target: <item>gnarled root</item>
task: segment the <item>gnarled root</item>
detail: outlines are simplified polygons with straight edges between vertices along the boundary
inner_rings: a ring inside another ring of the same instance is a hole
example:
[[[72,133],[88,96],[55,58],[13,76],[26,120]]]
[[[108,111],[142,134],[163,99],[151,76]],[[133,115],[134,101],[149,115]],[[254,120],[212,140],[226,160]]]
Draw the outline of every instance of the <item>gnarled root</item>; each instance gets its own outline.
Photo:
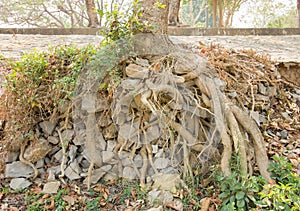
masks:
[[[35,179],[38,175],[38,171],[35,165],[31,162],[30,162],[24,158],[24,154],[26,146],[28,141],[24,141],[21,145],[19,159],[22,163],[31,166],[34,171],[33,175],[30,175],[29,178]]]

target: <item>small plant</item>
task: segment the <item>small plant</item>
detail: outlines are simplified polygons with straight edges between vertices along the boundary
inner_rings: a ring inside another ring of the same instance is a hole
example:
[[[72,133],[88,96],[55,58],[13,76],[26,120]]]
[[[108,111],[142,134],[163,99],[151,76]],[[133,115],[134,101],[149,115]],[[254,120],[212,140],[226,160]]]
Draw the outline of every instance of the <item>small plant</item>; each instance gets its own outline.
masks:
[[[63,195],[64,197],[67,193],[66,190],[58,190],[58,192],[57,193],[52,195],[48,194],[40,193],[36,194],[32,192],[28,192],[28,196],[25,197],[26,204],[28,205],[27,208],[28,211],[36,211],[53,210],[62,211],[66,209],[67,204],[63,199]]]
[[[12,68],[12,73],[7,76],[7,94],[10,96],[6,103],[7,109],[10,113],[7,116],[9,117],[8,122],[9,122],[5,139],[7,140],[16,139],[15,135],[20,139],[28,139],[23,135],[21,138],[18,134],[28,134],[31,128],[40,121],[51,118],[55,118],[55,108],[60,104],[71,101],[74,95],[75,86],[79,74],[89,58],[94,55],[96,50],[91,46],[83,48],[68,47],[64,46],[62,47],[50,48],[48,52],[41,52],[36,50],[22,56],[20,60],[11,64]],[[62,114],[56,113],[62,116],[67,114]]]
[[[274,210],[300,210],[300,202],[299,198],[300,192],[300,178],[297,174],[292,171],[292,164],[284,157],[280,157],[274,156],[273,158],[274,162],[270,166],[269,170],[271,173],[271,177],[277,182],[273,186],[272,184],[268,184],[263,187],[263,190],[258,193],[260,196],[260,201],[256,204],[262,208],[266,208]]]
[[[220,175],[217,179],[221,193],[219,197],[222,201],[222,206],[221,211],[230,210],[248,210],[251,208],[255,207],[256,197],[255,199],[255,194],[262,190],[262,185],[266,182],[260,177],[253,176],[251,177],[243,177],[234,172],[230,176],[226,176]]]
[[[292,164],[284,157],[273,157],[274,162],[270,166],[269,170],[271,173],[271,177],[277,182],[274,184],[269,184],[260,176],[241,176],[239,172],[234,171],[230,176],[225,176],[222,174],[216,175],[216,187],[220,190],[220,194],[217,196],[222,200],[221,211],[230,210],[272,210],[300,210],[300,202],[299,198],[300,192],[300,178],[292,170]]]

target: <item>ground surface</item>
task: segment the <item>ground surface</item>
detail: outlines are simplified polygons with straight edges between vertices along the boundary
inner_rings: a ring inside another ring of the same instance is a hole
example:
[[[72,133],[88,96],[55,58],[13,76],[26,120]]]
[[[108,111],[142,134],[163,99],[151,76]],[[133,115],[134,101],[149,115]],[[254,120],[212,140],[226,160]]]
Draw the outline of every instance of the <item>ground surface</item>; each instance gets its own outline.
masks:
[[[203,37],[197,36],[192,36],[170,37],[176,44],[195,45],[199,46],[199,42],[206,45],[212,44],[217,45],[219,44],[227,48],[244,49],[254,49],[259,52],[268,53],[272,59],[282,62],[300,62],[300,36],[295,36],[217,36],[207,36]],[[55,35],[50,36],[42,35],[0,35],[1,44],[0,45],[0,54],[7,58],[12,58],[17,59],[25,52],[31,51],[35,48],[39,50],[45,50],[50,46],[75,44],[76,45],[83,46],[89,44],[89,43],[97,45],[101,40],[101,36],[81,35],[65,35],[67,36]],[[28,204],[31,202],[25,202],[25,197],[28,197],[30,193],[21,194],[17,193],[6,198],[2,201],[5,206],[13,205],[18,211],[17,206],[20,210],[25,210],[24,204]],[[77,187],[70,186],[66,186],[67,194],[73,196],[75,195],[76,200],[79,201],[80,206],[86,205],[86,208],[80,207],[87,210],[87,204],[88,202],[92,203],[95,198],[91,193],[85,193],[75,194]],[[127,204],[126,198],[121,200],[119,199],[125,191],[115,188],[116,196],[116,198],[113,197],[112,204]],[[111,184],[98,188],[96,192],[103,194],[106,192],[107,188],[112,189]],[[128,210],[123,207],[113,208],[116,210]],[[49,207],[51,204],[51,198],[46,198],[45,196],[44,201],[49,199]],[[0,96],[0,98],[3,92],[0,85]],[[297,142],[293,148],[298,148],[298,144]],[[130,197],[136,193],[129,193]],[[39,188],[35,192],[40,193]],[[2,204],[0,208],[5,209]],[[282,148],[281,144],[278,148]],[[1,76],[0,78],[0,83],[1,85]],[[78,206],[76,209],[80,210]],[[2,197],[0,194],[0,200]],[[66,198],[64,201],[68,201]]]
[[[199,43],[200,41],[207,45],[213,43],[222,45],[227,48],[250,48],[270,54],[271,58],[280,61],[300,61],[300,35],[295,35],[291,36],[171,36],[171,39],[176,43],[181,43],[194,45]],[[73,44],[81,46],[89,44],[98,44],[101,40],[101,36],[85,35],[19,35],[21,34],[13,35],[0,34],[0,38],[1,42],[0,47],[0,54],[8,58],[17,58],[21,56],[23,52],[30,51],[34,49],[44,50],[52,45],[68,45]]]

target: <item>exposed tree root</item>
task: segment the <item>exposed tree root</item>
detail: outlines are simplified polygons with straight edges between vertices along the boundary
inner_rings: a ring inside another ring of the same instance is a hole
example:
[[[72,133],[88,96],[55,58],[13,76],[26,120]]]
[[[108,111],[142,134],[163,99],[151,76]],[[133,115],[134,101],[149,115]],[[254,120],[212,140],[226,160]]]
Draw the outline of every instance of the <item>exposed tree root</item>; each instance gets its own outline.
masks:
[[[241,173],[245,175],[252,172],[251,162],[254,154],[261,173],[266,179],[270,179],[267,169],[268,165],[268,160],[265,150],[262,136],[256,124],[246,112],[236,106],[225,96],[220,79],[213,77],[213,69],[209,67],[206,60],[188,51],[172,46],[171,50],[156,53],[154,57],[142,55],[129,59],[127,64],[131,65],[129,70],[119,67],[125,76],[118,87],[113,91],[113,100],[111,104],[111,114],[112,120],[118,130],[117,144],[113,150],[116,154],[125,151],[130,152],[130,159],[134,170],[140,179],[141,185],[145,184],[149,167],[156,174],[161,171],[155,166],[153,147],[159,148],[164,156],[168,156],[173,167],[179,169],[184,176],[192,177],[195,162],[190,161],[192,157],[198,157],[199,163],[195,165],[209,166],[210,162],[220,159],[222,170],[226,175],[230,175],[230,164],[233,148],[238,154]],[[94,164],[102,165],[101,155],[96,151],[95,141],[96,121],[96,113],[85,110],[89,114],[85,117],[86,133],[86,147],[90,156],[91,164],[88,174],[88,181],[90,181],[91,173]],[[134,156],[139,153],[142,158],[142,167],[138,168],[134,163]],[[148,60],[149,64],[145,66],[139,66],[138,59]],[[93,87],[97,87],[102,79],[94,79]],[[145,76],[140,75],[134,66],[144,70]],[[95,91],[85,89],[84,94],[91,95]],[[120,177],[122,173],[122,165],[119,166]],[[252,104],[256,103],[252,97]]]
[[[29,141],[24,141],[21,145],[20,151],[19,160],[23,163],[30,166],[34,171],[33,175],[30,175],[29,178],[35,179],[38,175],[38,171],[36,167],[33,163],[30,162],[25,159],[24,158],[24,154],[26,146],[28,142]]]

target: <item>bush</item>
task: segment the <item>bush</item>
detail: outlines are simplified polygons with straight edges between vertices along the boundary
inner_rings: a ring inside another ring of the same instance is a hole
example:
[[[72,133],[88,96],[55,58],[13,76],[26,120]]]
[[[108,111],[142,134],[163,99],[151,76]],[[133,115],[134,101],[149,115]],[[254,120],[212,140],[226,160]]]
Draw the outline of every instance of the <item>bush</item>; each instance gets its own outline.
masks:
[[[273,158],[274,162],[270,166],[269,170],[272,178],[277,183],[273,184],[268,184],[261,176],[242,176],[238,173],[233,172],[230,176],[219,175],[216,179],[216,186],[221,192],[218,197],[222,200],[221,211],[232,210],[300,210],[300,202],[299,198],[300,192],[300,177],[292,171],[292,164],[284,157],[278,157],[274,156]]]

